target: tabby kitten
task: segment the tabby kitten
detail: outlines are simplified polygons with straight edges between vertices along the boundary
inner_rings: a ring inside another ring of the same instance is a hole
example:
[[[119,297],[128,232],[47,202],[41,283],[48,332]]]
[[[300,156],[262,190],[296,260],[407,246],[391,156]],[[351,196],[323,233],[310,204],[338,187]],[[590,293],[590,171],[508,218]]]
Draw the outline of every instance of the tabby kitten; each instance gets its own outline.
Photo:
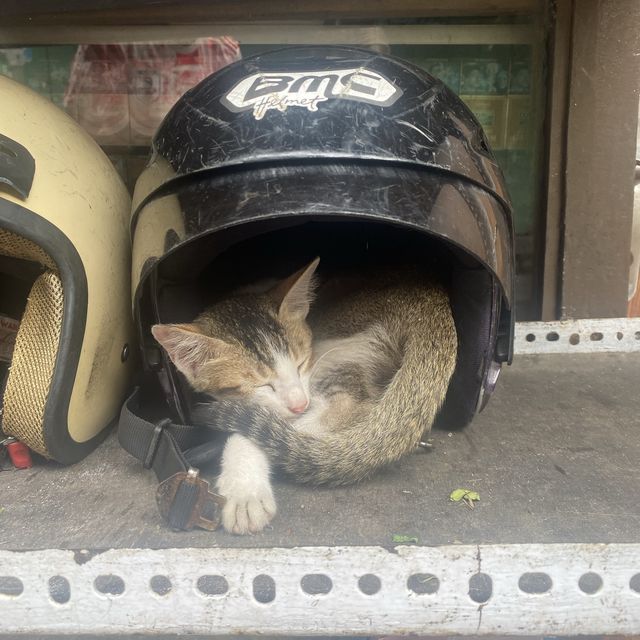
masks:
[[[195,390],[208,393],[218,401],[202,404],[194,416],[195,422],[234,432],[224,448],[217,490],[228,499],[222,517],[224,528],[237,534],[260,531],[274,517],[276,508],[270,481],[270,463],[298,482],[342,484],[360,481],[382,466],[396,460],[416,447],[425,429],[429,429],[444,398],[456,361],[457,339],[446,291],[412,270],[383,270],[378,273],[331,279],[320,288],[317,302],[310,314],[317,260],[267,291],[242,291],[209,307],[189,325],[155,325],[153,334]]]

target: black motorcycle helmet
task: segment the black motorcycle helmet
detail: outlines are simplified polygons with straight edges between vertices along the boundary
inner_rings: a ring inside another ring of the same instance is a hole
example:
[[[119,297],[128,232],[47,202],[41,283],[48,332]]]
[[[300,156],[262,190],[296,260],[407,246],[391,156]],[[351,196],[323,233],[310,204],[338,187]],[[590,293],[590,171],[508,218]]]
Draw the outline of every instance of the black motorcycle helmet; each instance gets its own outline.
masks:
[[[510,362],[513,342],[514,256],[511,211],[503,177],[477,120],[461,100],[441,82],[409,63],[370,51],[344,47],[307,47],[284,49],[254,56],[220,70],[186,93],[169,112],[153,140],[150,162],[136,184],[132,217],[134,310],[145,367],[163,390],[176,419],[189,424],[189,400],[171,363],[151,336],[150,327],[156,323],[190,321],[202,307],[201,287],[223,289],[232,281],[255,278],[273,258],[286,256],[294,267],[317,254],[326,268],[407,257],[425,261],[446,275],[459,339],[458,364],[439,420],[449,428],[465,426],[490,396],[503,362]]]

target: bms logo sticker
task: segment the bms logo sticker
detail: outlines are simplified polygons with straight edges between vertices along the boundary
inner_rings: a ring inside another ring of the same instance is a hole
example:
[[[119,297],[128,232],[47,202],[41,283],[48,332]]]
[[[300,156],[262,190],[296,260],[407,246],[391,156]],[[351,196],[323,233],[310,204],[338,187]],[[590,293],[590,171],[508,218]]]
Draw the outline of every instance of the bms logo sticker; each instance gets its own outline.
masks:
[[[283,112],[290,106],[306,107],[309,111],[317,111],[318,103],[333,99],[341,99],[365,102],[382,106],[391,106],[402,94],[402,90],[375,71],[354,68],[348,69],[326,71],[267,73],[254,74],[243,79],[234,86],[221,101],[230,111],[239,112],[252,109],[255,119],[261,120],[269,109],[277,109]]]

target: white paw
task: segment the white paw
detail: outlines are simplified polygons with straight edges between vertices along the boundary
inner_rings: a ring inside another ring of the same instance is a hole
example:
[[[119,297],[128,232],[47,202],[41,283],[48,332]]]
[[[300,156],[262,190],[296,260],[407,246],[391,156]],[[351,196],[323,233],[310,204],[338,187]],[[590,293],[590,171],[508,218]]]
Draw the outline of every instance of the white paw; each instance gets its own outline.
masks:
[[[219,489],[220,493],[226,497],[227,501],[222,511],[222,522],[225,530],[231,533],[242,535],[254,534],[261,531],[270,523],[276,512],[276,505],[270,488],[260,492],[226,491]]]
[[[222,523],[225,530],[231,533],[242,535],[257,533],[264,529],[276,514],[276,506],[270,482],[268,461],[260,449],[242,436],[234,435],[227,442],[223,455],[221,473],[216,484],[217,492],[227,499],[222,511]]]

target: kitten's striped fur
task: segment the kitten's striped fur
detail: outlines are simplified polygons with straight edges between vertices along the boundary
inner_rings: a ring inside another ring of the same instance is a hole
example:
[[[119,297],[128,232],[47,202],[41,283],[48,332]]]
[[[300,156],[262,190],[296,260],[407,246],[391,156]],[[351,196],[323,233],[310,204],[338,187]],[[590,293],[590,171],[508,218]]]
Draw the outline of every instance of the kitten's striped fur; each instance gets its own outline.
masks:
[[[361,363],[348,356],[314,382],[312,377],[312,390],[337,393],[341,390],[351,402],[329,408],[321,427],[312,434],[293,428],[290,422],[263,408],[259,409],[231,401],[201,405],[196,419],[204,424],[241,433],[260,445],[274,465],[298,482],[337,485],[360,481],[381,467],[397,460],[417,446],[424,432],[430,428],[443,401],[456,363],[457,339],[447,294],[439,285],[427,284],[416,273],[404,274],[390,272],[378,275],[374,286],[352,288],[346,298],[323,299],[322,292],[309,321],[315,336],[345,338],[375,326],[378,335],[371,338],[369,356],[376,364],[367,375]],[[365,392],[377,375],[389,383],[377,393]]]
[[[319,288],[317,300],[312,304],[314,262],[270,291],[245,291],[212,305],[189,325],[161,325],[154,327],[154,334],[196,390],[209,392],[217,401],[200,405],[194,416],[199,424],[243,434],[250,456],[264,455],[277,468],[299,482],[336,485],[357,482],[416,448],[424,431],[429,429],[445,397],[456,362],[457,338],[446,290],[414,269],[386,269],[375,273],[330,279]],[[239,456],[227,466],[226,478],[234,477],[230,466],[243,464]],[[238,532],[237,514],[227,528]],[[246,504],[240,520],[251,521]],[[303,413],[298,410],[310,398],[310,404]],[[264,512],[275,512],[275,504]]]

